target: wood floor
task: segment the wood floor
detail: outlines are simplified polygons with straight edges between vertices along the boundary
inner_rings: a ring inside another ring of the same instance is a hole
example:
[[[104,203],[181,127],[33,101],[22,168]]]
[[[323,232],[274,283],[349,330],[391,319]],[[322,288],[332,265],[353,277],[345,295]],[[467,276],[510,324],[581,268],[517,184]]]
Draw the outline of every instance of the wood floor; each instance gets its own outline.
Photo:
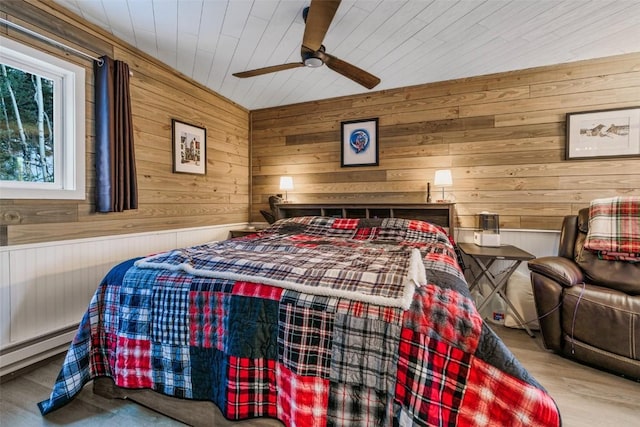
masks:
[[[497,332],[529,371],[547,390],[556,401],[561,413],[564,427],[583,427],[587,426],[610,427],[640,426],[640,383],[622,378],[575,363],[544,350],[540,338],[531,338],[523,331],[499,327]],[[116,399],[112,400],[93,395],[90,383],[72,403],[44,418],[39,414],[36,403],[47,397],[62,362],[61,355],[40,368],[0,384],[0,426],[18,427],[71,425],[76,426],[150,426],[159,427],[184,425],[133,403]],[[211,422],[212,426],[252,427],[280,425],[273,420],[257,420],[231,423],[218,416]]]

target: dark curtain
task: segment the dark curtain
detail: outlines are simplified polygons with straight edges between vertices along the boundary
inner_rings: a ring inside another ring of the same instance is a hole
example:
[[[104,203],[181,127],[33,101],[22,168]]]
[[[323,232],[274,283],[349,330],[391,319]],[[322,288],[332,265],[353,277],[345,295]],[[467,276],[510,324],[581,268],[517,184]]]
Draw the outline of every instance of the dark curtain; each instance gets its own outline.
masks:
[[[95,122],[96,144],[96,212],[120,212],[130,209],[137,209],[137,186],[133,131],[129,85],[129,66],[125,63],[103,56],[101,60],[94,63],[95,89]]]

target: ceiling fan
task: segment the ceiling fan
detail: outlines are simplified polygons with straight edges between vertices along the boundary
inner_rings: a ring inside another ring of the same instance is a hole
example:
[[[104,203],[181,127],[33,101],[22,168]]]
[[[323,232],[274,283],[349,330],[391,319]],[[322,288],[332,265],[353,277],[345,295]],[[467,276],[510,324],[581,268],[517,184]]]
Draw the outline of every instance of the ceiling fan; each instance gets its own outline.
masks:
[[[325,64],[331,69],[369,89],[373,88],[381,82],[379,78],[326,52],[322,42],[340,4],[342,0],[312,0],[310,6],[303,10],[303,17],[305,21],[305,29],[301,49],[301,62],[281,64],[232,74],[240,78],[246,78],[299,67],[317,68]]]

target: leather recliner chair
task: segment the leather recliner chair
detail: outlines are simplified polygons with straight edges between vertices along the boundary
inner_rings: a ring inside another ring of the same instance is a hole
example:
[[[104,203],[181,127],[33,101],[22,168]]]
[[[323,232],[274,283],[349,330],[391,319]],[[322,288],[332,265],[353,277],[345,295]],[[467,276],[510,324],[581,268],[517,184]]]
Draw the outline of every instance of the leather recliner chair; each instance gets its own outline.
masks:
[[[640,379],[640,262],[635,263],[600,259],[597,254],[583,248],[589,227],[589,208],[584,208],[576,215],[564,217],[560,240],[558,256],[542,257],[528,262],[538,317],[545,347],[571,359],[634,379]]]

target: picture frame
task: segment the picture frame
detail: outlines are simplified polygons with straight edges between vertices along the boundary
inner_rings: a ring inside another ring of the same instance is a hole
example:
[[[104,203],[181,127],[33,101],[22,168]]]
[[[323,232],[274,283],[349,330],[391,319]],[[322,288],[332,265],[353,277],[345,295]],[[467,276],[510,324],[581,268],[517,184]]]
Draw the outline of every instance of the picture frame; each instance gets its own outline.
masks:
[[[365,119],[341,122],[341,167],[368,166],[378,166],[379,162],[378,127],[378,118]]]
[[[619,157],[633,157],[640,156],[640,107],[612,109],[606,110],[566,113],[566,143],[565,160],[584,159],[597,159]]]
[[[201,127],[183,122],[176,119],[172,119],[172,137],[173,173],[181,173],[201,175],[206,175],[206,128]]]

